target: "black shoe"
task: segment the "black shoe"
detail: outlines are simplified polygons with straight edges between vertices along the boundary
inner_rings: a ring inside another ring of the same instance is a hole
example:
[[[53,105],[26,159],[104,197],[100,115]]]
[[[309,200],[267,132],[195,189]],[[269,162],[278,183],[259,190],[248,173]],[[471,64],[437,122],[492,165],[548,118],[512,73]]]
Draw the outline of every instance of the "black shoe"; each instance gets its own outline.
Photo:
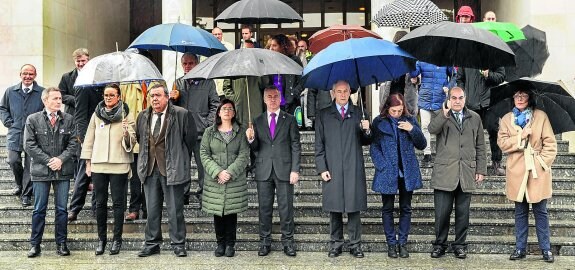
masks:
[[[545,262],[552,263],[554,262],[554,257],[551,251],[544,251],[543,254],[543,259]]]
[[[16,186],[16,188],[15,186],[10,194],[13,195],[17,196],[21,195],[22,189],[20,186]]]
[[[498,161],[492,161],[492,171],[493,175],[498,176],[504,176],[506,175],[505,170],[501,165],[502,164]]]
[[[31,201],[30,197],[24,196],[23,198],[22,196],[21,203],[22,201],[22,206],[25,207],[31,206]]]
[[[261,245],[258,251],[258,256],[267,256],[271,251],[271,250],[270,246],[266,245],[262,245],[262,247]]]
[[[331,248],[329,252],[328,253],[328,257],[333,258],[338,257],[342,252],[342,248]]]
[[[283,250],[284,254],[291,257],[295,257],[296,255],[296,251],[293,245],[287,245],[285,246],[284,246]]]
[[[31,258],[39,256],[41,253],[41,249],[40,245],[32,245],[31,249],[30,250],[27,255],[28,258]]]
[[[158,246],[154,246],[152,247],[147,247],[140,251],[138,254],[139,257],[148,257],[155,254],[159,254],[160,252],[160,247]]]
[[[388,257],[393,258],[398,258],[398,254],[396,249],[396,245],[388,245],[388,249],[387,251]]]
[[[518,260],[526,258],[526,252],[525,250],[515,249],[513,253],[511,254],[509,259],[512,260]]]
[[[457,248],[454,250],[454,254],[456,258],[460,259],[464,259],[468,256],[467,255],[464,249],[462,248]]]
[[[174,253],[176,256],[177,257],[187,257],[187,252],[184,246],[176,246],[174,249]]]
[[[407,249],[405,244],[403,245],[398,245],[399,251],[399,256],[402,258],[407,258],[409,257],[409,253]]]
[[[146,211],[143,211],[142,214],[142,219],[147,219],[147,215],[148,216]]]
[[[77,215],[79,214],[71,211],[70,210],[70,214],[69,212],[67,219],[68,219],[68,222],[72,222],[77,220]]]
[[[66,243],[64,241],[63,243],[57,244],[57,248],[56,251],[57,255],[64,256],[69,256],[70,254],[70,250],[68,248]]]
[[[189,194],[185,194],[183,200],[183,204],[185,205],[189,205],[190,203],[190,196]]]
[[[353,257],[358,258],[364,258],[364,254],[360,246],[356,246],[358,247],[352,248],[350,250],[350,255],[351,253]]]
[[[112,243],[109,253],[111,255],[115,255],[119,254],[120,250],[121,250],[122,242],[121,240],[114,240]]]
[[[225,256],[228,257],[234,257],[235,255],[235,250],[234,246],[226,246],[225,251]]]
[[[95,255],[102,255],[105,251],[106,246],[107,242],[108,241],[103,240],[99,240],[97,246],[95,250]]]
[[[218,245],[215,251],[214,252],[214,256],[216,257],[220,257],[224,256],[226,248],[227,247],[223,244],[218,244]]]
[[[445,249],[437,247],[436,248],[435,247],[431,253],[431,258],[439,258],[445,255]]]
[[[431,154],[424,154],[422,161],[422,163],[430,163],[432,161],[432,157]]]

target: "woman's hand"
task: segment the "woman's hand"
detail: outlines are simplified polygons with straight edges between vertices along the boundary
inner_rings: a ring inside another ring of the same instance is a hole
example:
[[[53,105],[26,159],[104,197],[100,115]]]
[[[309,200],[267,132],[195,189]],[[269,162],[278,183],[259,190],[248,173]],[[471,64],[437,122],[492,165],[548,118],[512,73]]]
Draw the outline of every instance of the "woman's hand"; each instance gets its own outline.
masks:
[[[413,129],[413,125],[410,122],[406,121],[398,121],[398,128],[406,131],[409,132]]]
[[[91,162],[90,160],[86,160],[86,165],[85,172],[88,177],[91,177]]]
[[[128,137],[129,136],[128,127],[128,122],[126,118],[125,117],[122,121],[123,135],[124,137]]]
[[[231,180],[231,174],[225,170],[223,170],[217,175],[218,179],[218,184],[224,184]]]

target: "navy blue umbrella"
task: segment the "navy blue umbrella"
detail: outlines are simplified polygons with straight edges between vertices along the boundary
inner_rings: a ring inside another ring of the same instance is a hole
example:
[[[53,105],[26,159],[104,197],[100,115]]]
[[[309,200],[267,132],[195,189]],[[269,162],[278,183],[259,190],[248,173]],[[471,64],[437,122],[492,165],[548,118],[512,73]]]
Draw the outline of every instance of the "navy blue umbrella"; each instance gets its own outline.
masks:
[[[364,38],[356,38],[334,43],[314,56],[304,69],[303,78],[305,81],[304,86],[324,90],[331,90],[333,84],[339,80],[346,80],[350,85],[351,89],[356,89],[361,86],[365,86],[391,80],[407,73],[415,69],[415,58],[395,44],[391,42],[371,37]]]

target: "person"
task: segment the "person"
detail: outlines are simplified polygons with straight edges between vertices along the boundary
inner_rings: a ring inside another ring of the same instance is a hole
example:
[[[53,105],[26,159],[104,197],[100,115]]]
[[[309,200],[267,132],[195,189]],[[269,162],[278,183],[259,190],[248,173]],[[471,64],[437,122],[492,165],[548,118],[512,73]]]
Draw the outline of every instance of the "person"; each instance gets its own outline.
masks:
[[[483,19],[484,22],[497,22],[497,20],[495,12],[491,11],[486,11],[488,12],[485,12]]]
[[[94,255],[101,255],[105,252],[107,241],[107,205],[109,188],[112,198],[114,223],[112,244],[110,248],[110,255],[115,255],[119,253],[122,245],[122,237],[124,217],[126,202],[128,180],[131,173],[131,164],[133,160],[132,149],[136,142],[134,120],[130,114],[127,104],[122,101],[120,88],[119,84],[107,84],[104,90],[104,100],[98,104],[88,126],[81,154],[81,159],[86,160],[86,174],[92,177],[96,194],[96,214],[98,241]]]
[[[32,114],[43,110],[44,106],[41,98],[41,94],[44,88],[38,84],[35,80],[37,74],[36,69],[32,64],[24,64],[20,70],[20,76],[21,82],[6,89],[0,103],[0,119],[4,126],[8,128],[6,140],[6,148],[8,153],[7,162],[14,175],[16,185],[12,190],[11,194],[16,196],[20,195],[22,206],[26,207],[31,205],[32,187],[32,183],[30,183],[30,157],[28,153],[24,151],[24,163],[22,163],[23,139],[23,135],[24,127],[27,117]]]
[[[214,81],[216,85],[216,91],[221,100],[225,98],[226,98],[226,92],[229,92],[231,87],[230,82],[228,79],[214,79]],[[234,46],[230,43],[226,41],[223,40],[223,33],[222,29],[218,27],[214,27],[212,30],[212,35],[214,35],[222,44],[229,51],[234,50]]]
[[[435,230],[435,240],[433,244],[432,258],[444,257],[447,246],[447,240],[450,222],[450,216],[455,202],[455,241],[451,244],[456,258],[465,259],[467,255],[467,244],[466,240],[469,227],[469,214],[471,198],[471,192],[476,189],[476,184],[482,183],[486,170],[486,154],[483,127],[479,115],[466,107],[466,95],[462,88],[454,87],[448,91],[448,99],[442,109],[436,111],[428,127],[430,133],[436,135],[437,149],[437,154],[431,178],[431,186],[434,190]]]
[[[308,88],[307,101],[306,107],[307,109],[307,116],[314,124],[315,122],[316,114],[323,109],[331,107],[333,98],[331,91],[326,91],[313,88]]]
[[[65,106],[65,111],[73,116],[76,106],[75,101],[75,97],[74,84],[78,75],[78,73],[86,64],[90,58],[89,51],[85,48],[78,48],[72,53],[73,61],[74,59],[75,68],[71,71],[63,74],[59,83],[58,87],[62,93],[63,103],[66,107]]]
[[[395,258],[399,256],[403,258],[410,257],[406,246],[410,229],[411,219],[411,202],[413,191],[423,187],[421,173],[414,148],[421,150],[426,147],[426,140],[415,118],[408,113],[403,95],[397,93],[391,95],[383,105],[380,114],[373,120],[373,138],[370,148],[370,153],[376,170],[371,190],[382,194],[382,220],[388,248],[388,257]],[[394,217],[393,219],[395,195],[399,190],[399,205],[400,211],[398,237],[394,228]]]
[[[160,253],[160,246],[162,242],[161,223],[163,204],[165,202],[168,215],[169,234],[174,253],[178,257],[186,257],[187,253],[185,248],[186,234],[186,229],[183,212],[184,208],[184,193],[191,179],[191,157],[197,138],[197,132],[192,112],[169,103],[169,92],[161,83],[150,87],[149,93],[151,100],[151,107],[141,112],[138,116],[136,123],[136,135],[140,148],[138,164],[138,174],[144,186],[148,217],[145,229],[145,237],[144,248],[138,253],[138,257],[146,257]]]
[[[557,153],[557,144],[553,131],[546,113],[535,108],[535,99],[532,91],[527,89],[519,89],[513,96],[513,109],[501,119],[498,137],[498,145],[507,156],[506,177],[506,192],[507,198],[515,203],[515,226],[516,248],[510,256],[510,260],[517,260],[526,258],[528,232],[529,204],[532,208],[539,246],[545,262],[555,262],[551,251],[549,222],[547,206],[547,201],[552,197],[552,177],[551,168]]]
[[[207,128],[201,142],[200,154],[202,163],[206,170],[205,193],[202,199],[202,211],[214,215],[214,227],[216,235],[217,247],[213,254],[217,257],[225,256],[232,258],[235,254],[235,247],[237,228],[237,214],[246,211],[248,207],[248,194],[247,179],[244,172],[249,160],[249,147],[246,139],[243,135],[244,131],[235,119],[235,106],[232,100],[224,99],[218,107],[214,126]]]
[[[233,50],[234,48],[232,44],[228,42],[223,40],[223,33],[222,29],[216,26],[216,27],[213,28],[211,32],[222,44],[225,48],[229,51]]]
[[[427,142],[427,146],[423,151],[424,156],[423,157],[422,163],[428,163],[432,161],[431,150],[431,136],[428,130],[428,126],[433,112],[440,109],[445,100],[448,89],[452,87],[455,82],[455,76],[456,70],[452,67],[440,67],[433,64],[420,61],[416,61],[416,69],[410,73],[411,81],[413,84],[417,83],[417,76],[420,76],[421,83],[419,87],[418,98],[417,104],[419,108],[419,113],[421,120],[421,128]]]
[[[315,159],[316,169],[320,174],[323,181],[322,186],[322,206],[323,210],[330,213],[330,249],[328,253],[329,258],[341,255],[344,242],[343,235],[343,213],[347,213],[348,221],[347,227],[348,229],[350,253],[357,258],[363,258],[364,254],[361,247],[361,226],[360,211],[367,210],[367,191],[364,161],[362,145],[369,145],[371,138],[370,126],[360,108],[353,105],[350,100],[351,89],[349,83],[345,81],[337,81],[333,86],[335,101],[331,107],[323,109],[317,114],[315,125]]]
[[[251,40],[253,43],[255,48],[260,48],[259,44],[257,42],[253,37],[253,31],[251,26],[246,24],[243,24],[241,27],[241,34],[242,38],[240,40],[239,44],[236,45],[236,49],[245,48],[245,41],[247,40]]]
[[[301,53],[296,53],[296,55],[300,56],[300,60],[302,61],[303,64],[304,58],[306,62],[308,62],[313,58],[313,54],[310,50],[309,52],[307,41],[303,39],[302,39],[298,41],[297,46],[297,50]],[[303,55],[303,59],[302,57]]]
[[[257,185],[259,212],[259,227],[260,247],[257,256],[267,256],[271,250],[272,217],[274,198],[277,191],[277,201],[280,220],[281,240],[283,247],[284,254],[288,256],[296,256],[294,237],[294,212],[293,208],[294,186],[298,181],[299,177],[301,148],[300,137],[296,120],[294,116],[280,110],[280,92],[274,85],[266,87],[264,91],[264,101],[267,111],[255,118],[254,125],[246,130],[246,134],[251,150],[256,153],[255,181]]]
[[[456,18],[456,22],[459,23],[472,23],[475,21],[475,17],[472,8],[469,6],[461,6],[457,13]]]
[[[201,163],[200,156],[200,142],[205,129],[213,124],[215,117],[217,108],[220,103],[220,99],[217,93],[214,80],[197,80],[180,78],[176,80],[176,91],[172,90],[170,93],[170,97],[175,105],[185,108],[191,112],[197,129],[197,141],[194,145],[194,158],[198,174],[199,188],[196,195],[200,201],[203,188],[203,183],[205,175],[204,169]],[[192,70],[198,63],[198,58],[195,54],[187,53],[182,56],[181,61],[185,74]],[[189,185],[186,189],[186,193],[184,198],[185,204],[189,204]]]
[[[30,172],[35,200],[32,215],[32,231],[30,239],[31,248],[27,255],[29,258],[39,256],[41,252],[41,246],[45,224],[45,220],[50,191],[52,185],[55,209],[54,228],[56,247],[56,253],[61,256],[67,256],[71,254],[67,246],[67,204],[70,180],[74,177],[74,162],[77,144],[74,120],[72,115],[60,111],[62,102],[62,96],[58,88],[50,87],[43,90],[41,96],[45,109],[30,115],[27,119],[24,131],[24,150],[30,155],[32,164]]]
[[[303,129],[309,131],[313,130],[313,120],[309,116],[308,102],[308,98],[310,90],[309,88],[305,88],[301,93],[300,102],[302,106],[303,114],[303,126],[302,124]],[[295,55],[299,58],[303,65],[303,67],[307,66],[307,65],[313,56],[313,54],[308,50],[308,46],[306,41],[302,39],[297,42],[297,47]]]
[[[302,89],[301,80],[301,75],[289,75],[275,74],[273,75],[266,76],[267,81],[264,81],[264,85],[273,84],[278,88],[281,94],[280,108],[287,113],[293,114],[299,104],[299,100]],[[279,34],[272,37],[270,50],[281,53],[289,57],[301,66],[303,65],[297,56],[288,53],[296,50],[292,49],[292,44],[286,36],[282,34]]]

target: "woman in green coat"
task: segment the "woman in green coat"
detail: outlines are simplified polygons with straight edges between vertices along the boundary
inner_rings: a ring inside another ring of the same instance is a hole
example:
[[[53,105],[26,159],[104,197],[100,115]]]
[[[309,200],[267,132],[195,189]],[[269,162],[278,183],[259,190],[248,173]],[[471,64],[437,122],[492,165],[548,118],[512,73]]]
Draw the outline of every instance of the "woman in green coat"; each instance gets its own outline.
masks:
[[[235,253],[235,246],[237,226],[237,214],[248,209],[248,190],[245,169],[249,161],[249,147],[246,137],[241,135],[246,131],[241,129],[235,117],[235,103],[228,99],[223,99],[216,112],[215,125],[206,129],[202,138],[200,152],[201,161],[205,169],[204,191],[202,199],[202,210],[209,214],[214,214],[214,224],[216,235],[217,247],[214,253],[216,257],[224,256],[233,257]]]

